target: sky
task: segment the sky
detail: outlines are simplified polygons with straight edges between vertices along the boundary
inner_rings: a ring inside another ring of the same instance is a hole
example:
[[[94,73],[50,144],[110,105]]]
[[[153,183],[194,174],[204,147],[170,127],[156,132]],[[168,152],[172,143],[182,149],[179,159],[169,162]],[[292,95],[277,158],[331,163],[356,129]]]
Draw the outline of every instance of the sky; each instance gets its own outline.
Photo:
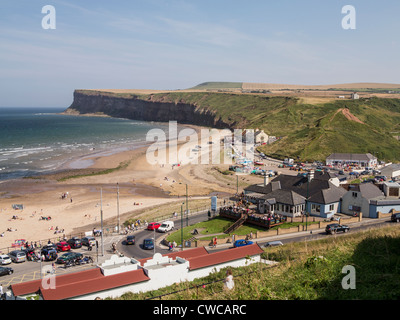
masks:
[[[207,81],[255,82],[315,85],[360,82],[400,83],[400,22],[398,18],[400,4],[398,0],[373,1],[369,0],[314,0],[290,1],[250,0],[246,1],[228,0],[129,0],[122,1],[88,0],[82,1],[70,0],[1,0],[0,8],[0,107],[48,107],[67,108],[72,102],[74,89],[185,89]],[[355,29],[344,29],[342,23],[349,12],[342,13],[342,7],[352,5],[355,10]],[[55,8],[55,19],[49,20],[48,11],[41,12],[46,4]],[[42,22],[55,22],[55,29],[43,28]]]

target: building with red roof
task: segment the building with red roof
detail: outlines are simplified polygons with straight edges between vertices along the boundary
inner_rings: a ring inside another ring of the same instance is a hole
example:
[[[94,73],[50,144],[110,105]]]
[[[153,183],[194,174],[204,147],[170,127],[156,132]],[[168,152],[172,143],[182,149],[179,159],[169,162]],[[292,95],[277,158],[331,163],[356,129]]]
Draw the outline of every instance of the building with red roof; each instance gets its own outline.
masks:
[[[264,250],[257,244],[209,253],[204,247],[175,252],[162,255],[158,253],[151,258],[139,260],[123,257],[113,256],[103,264],[88,270],[56,276],[50,275],[41,280],[37,280],[11,285],[11,290],[14,297],[22,299],[28,295],[39,294],[42,300],[63,300],[67,299],[80,300],[93,300],[97,298],[118,297],[127,292],[139,293],[157,289],[183,281],[189,281],[206,276],[215,270],[219,270],[226,267],[238,267],[261,261],[260,255]]]

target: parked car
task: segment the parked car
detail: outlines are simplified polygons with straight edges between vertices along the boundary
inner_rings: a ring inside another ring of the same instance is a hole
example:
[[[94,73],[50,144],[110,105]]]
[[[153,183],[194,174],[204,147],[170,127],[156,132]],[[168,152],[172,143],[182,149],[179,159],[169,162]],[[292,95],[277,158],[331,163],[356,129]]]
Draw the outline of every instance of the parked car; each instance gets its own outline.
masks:
[[[143,249],[148,250],[153,250],[154,248],[154,240],[152,239],[144,239],[143,244]]]
[[[155,222],[151,222],[153,223],[149,223],[147,229],[150,230],[157,230],[161,225],[162,224]]]
[[[73,262],[77,260],[78,259],[82,259],[83,255],[83,254],[75,252],[69,252],[65,253],[56,259],[56,263],[61,264],[65,264],[72,261]]]
[[[44,260],[47,261],[53,261],[57,259],[58,257],[58,255],[57,250],[56,250],[52,248],[43,248],[41,251],[41,257],[44,257]]]
[[[335,224],[331,224],[327,225],[325,230],[327,234],[332,234],[342,231],[340,232],[345,232],[345,233],[349,231],[350,229],[349,227],[345,225]]]
[[[240,239],[242,240],[237,240],[234,242],[234,246],[235,248],[239,247],[243,247],[244,246],[253,244],[254,242],[248,240]]]
[[[18,263],[27,261],[26,260],[26,253],[21,250],[15,250],[11,252],[10,251],[9,255],[12,261],[13,262]]]
[[[265,247],[272,247],[277,246],[281,246],[284,244],[280,241],[269,241],[271,242],[267,242],[265,245]]]
[[[57,251],[57,247],[56,245],[52,243],[48,243],[47,245],[43,246],[43,248],[41,249],[55,250]]]
[[[161,224],[161,226],[156,230],[159,232],[166,232],[171,231],[174,227],[174,222],[172,221],[166,221]]]
[[[0,265],[4,265],[11,264],[12,260],[11,259],[8,255],[2,254],[4,255],[0,255]]]
[[[81,242],[83,246],[88,246],[86,247],[92,246],[92,247],[96,245],[96,241],[94,237],[92,237],[88,236],[90,237],[85,237],[81,239]]]
[[[60,242],[56,244],[57,250],[58,251],[60,252],[69,251],[71,250],[71,246],[66,242]]]
[[[394,222],[400,222],[400,213],[393,213],[391,216],[391,221]]]
[[[135,237],[134,235],[130,235],[128,236],[127,236],[126,240],[126,244],[129,245],[134,245],[135,243]]]
[[[12,268],[6,267],[0,267],[0,276],[9,275],[10,275],[14,272]]]
[[[77,238],[78,237],[74,237],[70,239],[66,242],[70,245],[71,249],[75,249],[80,248],[82,247],[82,243],[81,239]]]

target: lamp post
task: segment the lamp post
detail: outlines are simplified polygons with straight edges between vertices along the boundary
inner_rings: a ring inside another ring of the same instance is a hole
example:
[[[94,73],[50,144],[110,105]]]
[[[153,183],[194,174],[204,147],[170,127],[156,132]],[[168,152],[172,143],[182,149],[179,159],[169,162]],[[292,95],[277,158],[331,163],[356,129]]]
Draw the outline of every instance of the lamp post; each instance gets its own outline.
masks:
[[[117,229],[119,235],[120,233],[120,222],[119,207],[119,185],[117,182],[117,210],[118,224]]]
[[[307,188],[306,205],[306,231],[308,231],[308,212],[309,196],[309,183],[311,178],[310,173],[312,172],[308,172],[307,179]],[[314,173],[313,174],[314,176]]]
[[[189,213],[188,204],[188,186],[186,183],[186,226],[188,226],[188,222],[189,218],[188,217]]]
[[[183,244],[184,246],[183,241],[183,204],[182,202],[181,209],[181,251],[183,251]]]
[[[104,247],[103,230],[103,217],[102,200],[102,187],[101,190],[101,213],[100,211],[101,215],[101,242],[102,252],[102,256],[104,256]]]

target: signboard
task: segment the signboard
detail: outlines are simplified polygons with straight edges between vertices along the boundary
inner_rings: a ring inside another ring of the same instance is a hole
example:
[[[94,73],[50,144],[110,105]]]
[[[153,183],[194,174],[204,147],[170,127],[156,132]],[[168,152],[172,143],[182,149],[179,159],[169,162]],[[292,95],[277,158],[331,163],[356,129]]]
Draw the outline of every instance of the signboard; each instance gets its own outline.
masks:
[[[217,211],[217,199],[219,199],[215,196],[211,197],[211,210],[213,211]]]

